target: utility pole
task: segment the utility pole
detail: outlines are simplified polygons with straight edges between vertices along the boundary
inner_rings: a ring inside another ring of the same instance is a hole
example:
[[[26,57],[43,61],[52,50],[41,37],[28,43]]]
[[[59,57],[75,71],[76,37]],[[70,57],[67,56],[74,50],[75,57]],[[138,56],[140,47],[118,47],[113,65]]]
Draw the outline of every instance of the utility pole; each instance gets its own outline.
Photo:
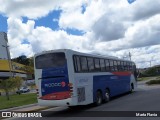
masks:
[[[8,61],[10,74],[10,77],[13,77],[12,68],[11,58],[9,52],[8,48],[9,46],[2,45],[2,47],[5,47],[7,52]]]
[[[132,56],[130,52],[129,51],[129,56],[131,62],[131,56]]]
[[[151,62],[153,61],[149,61],[150,63],[150,68],[151,66]]]

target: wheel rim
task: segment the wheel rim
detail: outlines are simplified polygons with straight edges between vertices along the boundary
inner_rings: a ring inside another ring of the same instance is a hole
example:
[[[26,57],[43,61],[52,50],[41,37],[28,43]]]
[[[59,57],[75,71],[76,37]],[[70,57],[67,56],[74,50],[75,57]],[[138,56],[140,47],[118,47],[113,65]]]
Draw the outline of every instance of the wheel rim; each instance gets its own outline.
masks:
[[[98,103],[101,104],[101,98],[99,96],[98,100]]]
[[[106,92],[105,97],[106,97],[106,101],[109,101],[109,93]]]
[[[105,102],[109,102],[110,98],[110,95],[108,90],[106,90],[105,95],[105,99],[104,100]]]
[[[97,96],[97,103],[99,106],[102,102],[102,100],[101,93],[98,93]]]

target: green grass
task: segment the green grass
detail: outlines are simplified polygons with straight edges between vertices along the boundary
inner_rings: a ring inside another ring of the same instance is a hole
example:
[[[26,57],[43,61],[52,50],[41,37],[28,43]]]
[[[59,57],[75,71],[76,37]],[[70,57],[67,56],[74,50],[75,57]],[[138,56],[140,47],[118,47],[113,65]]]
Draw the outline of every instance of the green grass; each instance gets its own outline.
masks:
[[[159,76],[155,79],[159,79],[160,81],[160,76]]]
[[[37,103],[37,95],[34,93],[27,93],[29,94],[25,94],[17,95],[18,94],[14,95],[10,95],[10,100],[8,100],[7,101],[6,96],[0,96],[0,109],[3,109],[15,107],[29,104]]]
[[[138,78],[138,81],[144,81],[150,79],[150,77],[141,77],[143,78]]]
[[[160,79],[160,76],[151,76],[149,77],[144,77],[138,78],[138,81],[143,81],[151,79],[149,80],[153,79],[152,80],[156,79]]]
[[[157,80],[151,80],[147,82],[145,83],[149,85],[156,84],[160,84],[160,79],[155,79]]]

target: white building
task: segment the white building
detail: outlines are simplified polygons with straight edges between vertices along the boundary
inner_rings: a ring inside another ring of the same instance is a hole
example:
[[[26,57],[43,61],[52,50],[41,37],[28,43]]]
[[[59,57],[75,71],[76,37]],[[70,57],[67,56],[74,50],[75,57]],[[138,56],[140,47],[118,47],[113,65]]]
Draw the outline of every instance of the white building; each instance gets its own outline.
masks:
[[[0,59],[8,59],[7,52],[8,51],[7,48],[8,50],[7,43],[8,43],[7,34],[4,32],[0,32]]]

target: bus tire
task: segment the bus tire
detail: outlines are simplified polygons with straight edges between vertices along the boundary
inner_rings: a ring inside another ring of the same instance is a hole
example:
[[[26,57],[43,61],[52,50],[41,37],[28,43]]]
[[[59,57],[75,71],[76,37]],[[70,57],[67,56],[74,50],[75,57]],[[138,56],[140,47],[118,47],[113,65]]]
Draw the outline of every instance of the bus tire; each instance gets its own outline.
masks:
[[[102,104],[102,100],[103,100],[101,91],[97,91],[96,96],[96,100],[95,104],[98,106]]]
[[[110,93],[108,89],[106,89],[105,92],[104,97],[104,101],[105,103],[110,101]]]
[[[132,82],[130,88],[130,93],[133,93],[134,88],[134,84]]]

